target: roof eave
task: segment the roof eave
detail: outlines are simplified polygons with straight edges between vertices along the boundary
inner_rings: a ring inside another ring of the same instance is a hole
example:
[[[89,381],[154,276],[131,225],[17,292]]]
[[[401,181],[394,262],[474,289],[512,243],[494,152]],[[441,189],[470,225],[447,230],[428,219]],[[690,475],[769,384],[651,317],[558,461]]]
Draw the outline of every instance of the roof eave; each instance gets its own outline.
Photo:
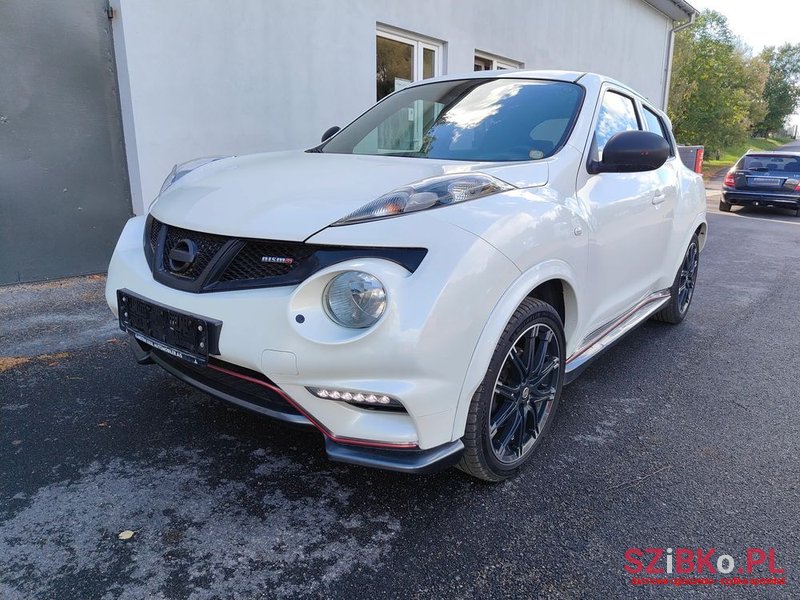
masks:
[[[643,0],[648,4],[674,21],[684,21],[699,13],[694,7],[684,0]]]

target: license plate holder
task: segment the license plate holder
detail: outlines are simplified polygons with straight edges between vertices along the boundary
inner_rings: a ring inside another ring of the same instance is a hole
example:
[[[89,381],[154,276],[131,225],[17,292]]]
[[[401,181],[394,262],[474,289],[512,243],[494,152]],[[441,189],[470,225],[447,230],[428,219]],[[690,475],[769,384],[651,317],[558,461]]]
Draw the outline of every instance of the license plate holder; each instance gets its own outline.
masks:
[[[773,177],[748,177],[748,185],[755,187],[760,187],[777,188],[782,186],[783,182],[781,178]]]
[[[181,360],[200,366],[205,366],[208,362],[209,354],[219,354],[218,344],[222,321],[179,310],[143,297],[126,289],[119,289],[117,293],[117,304],[119,308],[119,325],[121,330],[128,333],[141,342]]]

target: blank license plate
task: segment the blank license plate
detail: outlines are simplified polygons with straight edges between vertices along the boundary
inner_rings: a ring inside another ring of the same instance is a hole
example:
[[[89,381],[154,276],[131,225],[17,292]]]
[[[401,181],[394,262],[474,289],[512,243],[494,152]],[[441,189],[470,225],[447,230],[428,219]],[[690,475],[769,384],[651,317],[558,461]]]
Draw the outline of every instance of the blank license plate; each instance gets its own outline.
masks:
[[[753,178],[748,178],[748,185],[756,187],[780,187],[782,184],[782,179],[778,178],[758,177]]]

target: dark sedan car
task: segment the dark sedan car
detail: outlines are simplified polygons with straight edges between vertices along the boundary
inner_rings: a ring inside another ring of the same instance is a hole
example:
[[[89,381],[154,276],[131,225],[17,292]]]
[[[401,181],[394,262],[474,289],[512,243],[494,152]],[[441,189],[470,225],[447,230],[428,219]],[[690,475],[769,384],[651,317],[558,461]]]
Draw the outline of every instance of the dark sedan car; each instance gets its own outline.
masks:
[[[725,212],[730,211],[733,205],[793,208],[800,216],[800,153],[790,152],[760,152],[745,154],[727,174],[724,179],[719,209]]]

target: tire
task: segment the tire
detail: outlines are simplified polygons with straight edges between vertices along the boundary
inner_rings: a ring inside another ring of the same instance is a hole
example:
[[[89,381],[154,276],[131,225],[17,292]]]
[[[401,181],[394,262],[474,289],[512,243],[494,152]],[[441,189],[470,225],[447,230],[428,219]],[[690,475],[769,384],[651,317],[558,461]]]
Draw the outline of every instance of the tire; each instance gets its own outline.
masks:
[[[482,383],[472,398],[463,441],[465,449],[458,468],[470,475],[486,481],[498,482],[516,475],[530,458],[553,423],[559,403],[564,379],[566,345],[561,318],[552,306],[540,300],[526,299],[517,309],[508,323],[495,350]]]
[[[653,316],[654,320],[672,324],[678,324],[683,321],[689,309],[695,288],[699,264],[699,242],[696,233],[692,238],[670,289],[670,300],[664,307]]]
[[[723,200],[719,200],[719,210],[722,212],[730,212],[731,210],[731,205]]]

